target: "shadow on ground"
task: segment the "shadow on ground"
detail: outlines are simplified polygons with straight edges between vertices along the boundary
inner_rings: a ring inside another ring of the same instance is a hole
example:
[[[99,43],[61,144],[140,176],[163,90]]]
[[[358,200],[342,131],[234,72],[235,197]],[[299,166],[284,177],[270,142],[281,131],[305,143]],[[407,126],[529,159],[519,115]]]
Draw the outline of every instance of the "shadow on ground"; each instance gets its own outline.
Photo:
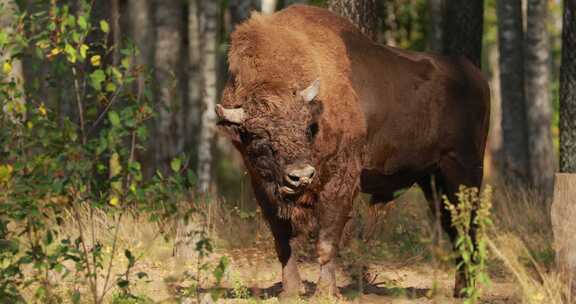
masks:
[[[407,288],[388,286],[383,286],[385,283],[376,283],[374,284],[364,284],[362,291],[362,295],[374,295],[386,297],[394,297],[411,299],[415,299],[425,297],[429,294],[430,289],[407,287]],[[282,285],[280,281],[266,288],[255,287],[248,287],[248,297],[263,299],[278,297],[282,290]],[[340,294],[347,298],[354,298],[359,296],[359,289],[357,284],[350,284],[343,287],[339,287]],[[232,288],[219,288],[217,291],[221,296],[221,298],[232,299],[239,297],[236,290]],[[305,292],[302,296],[306,298],[312,297],[316,289],[316,284],[309,281],[304,281]],[[207,289],[200,291],[203,293],[216,291],[214,289]]]

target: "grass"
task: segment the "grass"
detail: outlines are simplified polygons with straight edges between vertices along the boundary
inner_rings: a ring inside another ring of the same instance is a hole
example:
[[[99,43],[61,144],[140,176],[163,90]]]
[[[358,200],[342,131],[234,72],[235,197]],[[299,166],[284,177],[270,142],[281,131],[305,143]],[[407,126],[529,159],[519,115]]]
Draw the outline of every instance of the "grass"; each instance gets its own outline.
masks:
[[[440,244],[436,244],[435,222],[430,217],[427,205],[418,189],[412,189],[391,205],[371,207],[361,200],[356,206],[353,217],[345,231],[339,262],[351,285],[358,289],[381,288],[383,298],[411,297],[412,291],[400,282],[382,275],[382,267],[396,271],[424,269],[434,269],[433,275],[426,273],[422,279],[434,281],[418,297],[434,297],[450,288],[445,286],[452,280],[450,259],[451,251],[445,236]],[[493,211],[495,225],[489,234],[488,246],[490,250],[489,272],[495,284],[512,284],[515,289],[510,303],[540,303],[561,304],[568,303],[565,299],[565,291],[554,269],[554,257],[550,227],[545,204],[538,201],[529,192],[494,186]],[[280,278],[280,268],[274,256],[273,241],[266,225],[258,211],[243,210],[228,202],[215,201],[207,205],[209,236],[215,239],[215,253],[206,259],[208,270],[202,283],[203,288],[216,286],[211,271],[222,256],[227,256],[231,262],[223,277],[221,288],[226,297],[237,298],[230,303],[274,303],[274,298],[263,301],[252,298],[253,293],[263,295],[279,287],[275,284]],[[155,224],[137,216],[126,216],[122,221],[118,233],[119,253],[130,248],[137,260],[133,273],[146,272],[147,276],[133,281],[131,292],[156,303],[178,303],[192,286],[197,257],[177,258],[173,256],[176,223]],[[95,233],[104,245],[104,265],[110,258],[115,220],[106,213],[93,213]],[[62,303],[70,303],[68,293],[74,286],[73,275],[65,278],[51,278],[56,282],[62,282],[55,292],[61,295]],[[113,279],[124,272],[127,262],[120,254],[113,263],[112,272]],[[304,264],[304,279],[313,282],[317,272],[312,259],[310,265]],[[74,230],[65,225],[76,225],[74,217],[69,216],[61,231],[62,235]],[[118,300],[118,295],[111,293],[107,299],[112,303],[133,303]],[[89,223],[89,210],[81,210],[82,222]],[[348,289],[349,296],[358,298],[361,294]],[[23,292],[26,298],[31,299],[33,295]],[[324,303],[322,299],[312,299],[318,303]],[[207,294],[210,289],[201,289]]]

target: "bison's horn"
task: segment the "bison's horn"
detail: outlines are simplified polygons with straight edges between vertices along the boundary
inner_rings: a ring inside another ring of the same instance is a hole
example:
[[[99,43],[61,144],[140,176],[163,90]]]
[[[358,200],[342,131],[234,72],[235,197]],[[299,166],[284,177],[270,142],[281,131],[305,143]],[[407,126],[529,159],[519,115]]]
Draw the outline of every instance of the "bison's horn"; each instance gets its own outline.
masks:
[[[299,92],[300,96],[307,102],[311,102],[318,95],[320,87],[320,79],[316,79],[312,84],[305,89]]]
[[[223,120],[231,123],[240,124],[245,120],[246,116],[245,111],[241,108],[231,109],[227,109],[218,104],[217,106],[216,104],[216,112],[219,117]]]

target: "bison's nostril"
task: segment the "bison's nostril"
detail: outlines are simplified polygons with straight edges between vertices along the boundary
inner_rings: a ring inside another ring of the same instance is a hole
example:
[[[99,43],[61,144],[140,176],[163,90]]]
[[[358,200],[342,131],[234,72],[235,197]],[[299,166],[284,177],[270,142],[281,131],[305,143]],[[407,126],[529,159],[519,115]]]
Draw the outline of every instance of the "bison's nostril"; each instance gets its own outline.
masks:
[[[298,176],[289,174],[288,177],[291,182],[299,183],[298,182],[300,181],[300,177]]]

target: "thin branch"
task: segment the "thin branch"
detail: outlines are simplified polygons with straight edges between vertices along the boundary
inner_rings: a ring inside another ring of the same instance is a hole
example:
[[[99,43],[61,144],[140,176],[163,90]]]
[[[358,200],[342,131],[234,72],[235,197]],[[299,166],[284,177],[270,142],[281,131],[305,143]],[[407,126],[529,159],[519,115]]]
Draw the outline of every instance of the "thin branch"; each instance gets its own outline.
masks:
[[[118,234],[121,220],[123,216],[124,212],[121,212],[116,221],[113,241],[112,250],[109,263],[108,266],[106,276],[104,283],[103,292],[100,300],[102,300],[108,292],[112,287],[112,284],[110,287],[108,286],[112,270],[111,269],[113,265],[114,257],[116,253],[117,247]]]
[[[86,265],[88,272],[88,278],[94,302],[96,304],[98,303],[98,298],[97,287],[95,283],[91,277],[92,272],[88,257],[88,251],[84,239],[84,230],[81,221],[80,215],[76,205],[73,201],[72,205],[74,212],[74,216],[76,220],[78,226],[80,237],[80,243],[81,243],[85,261],[86,261]]]
[[[124,84],[122,84],[116,91],[113,96],[108,103],[105,108],[99,115],[95,122],[93,124],[88,132],[89,136],[96,128],[102,120],[103,119],[105,114],[109,111],[110,107],[116,102],[120,93],[123,89],[124,88]]]
[[[72,67],[72,71],[74,78],[74,83],[75,93],[77,104],[80,122],[80,128],[82,139],[82,144],[85,145],[86,143],[85,123],[84,119],[84,115],[82,99],[80,93],[80,88],[77,75],[76,67],[74,66]]]

